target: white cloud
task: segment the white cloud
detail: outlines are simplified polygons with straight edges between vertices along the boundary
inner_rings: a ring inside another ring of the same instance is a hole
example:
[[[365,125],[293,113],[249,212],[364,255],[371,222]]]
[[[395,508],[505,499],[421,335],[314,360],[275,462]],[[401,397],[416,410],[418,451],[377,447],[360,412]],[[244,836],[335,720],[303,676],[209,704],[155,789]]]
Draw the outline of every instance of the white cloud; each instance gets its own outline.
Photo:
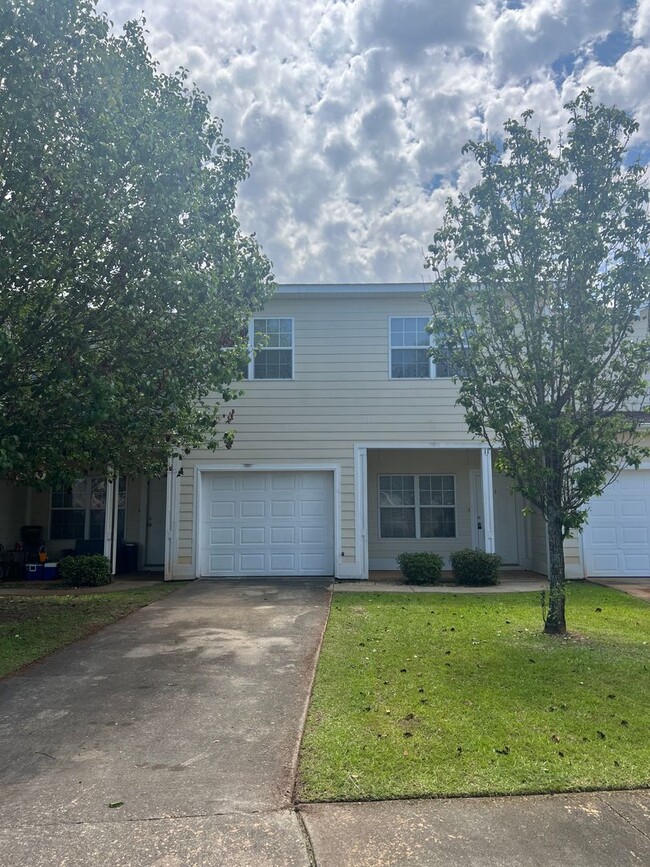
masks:
[[[520,8],[506,9],[495,22],[490,39],[490,50],[500,79],[527,75],[544,65],[579,48],[584,42],[606,34],[615,23],[620,11],[620,3],[615,0],[533,0]]]
[[[637,9],[622,16],[619,0],[529,0],[518,5],[501,0],[187,0],[180,6],[168,0],[101,0],[117,24],[138,15],[144,3],[151,49],[166,72],[182,65],[212,98],[212,110],[224,120],[224,135],[252,152],[251,178],[239,189],[238,212],[245,230],[255,232],[275,266],[279,281],[424,280],[424,251],[441,218],[447,197],[477,181],[474,163],[459,153],[467,138],[500,131],[503,121],[531,106],[544,133],[552,135],[564,119],[562,104],[587,84],[594,85],[598,97],[635,111],[642,125],[640,137],[650,142],[650,0],[640,0]],[[635,43],[611,66],[597,60],[593,46],[618,24],[627,27]],[[549,65],[565,54],[579,58],[564,81],[558,78]]]

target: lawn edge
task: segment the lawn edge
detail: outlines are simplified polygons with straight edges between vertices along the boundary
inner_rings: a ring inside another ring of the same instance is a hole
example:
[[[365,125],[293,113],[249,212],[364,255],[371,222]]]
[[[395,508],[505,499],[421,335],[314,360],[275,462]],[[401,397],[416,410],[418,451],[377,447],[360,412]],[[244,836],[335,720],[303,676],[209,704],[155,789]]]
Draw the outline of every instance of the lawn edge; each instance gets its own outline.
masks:
[[[299,735],[292,759],[290,770],[291,778],[291,785],[289,795],[289,805],[295,809],[298,803],[297,794],[299,783],[299,775],[300,759],[309,711],[311,706],[317,670],[326,633],[329,623],[334,595],[334,578],[331,583],[328,588],[327,612],[315,652],[314,661],[308,693],[302,711],[299,723]]]
[[[573,794],[623,792],[636,793],[644,793],[650,791],[650,782],[634,786],[610,786],[558,789],[549,789],[545,790],[537,789],[512,793],[502,792],[461,793],[455,794],[406,795],[362,799],[358,797],[349,799],[296,801],[294,805],[297,810],[305,807],[323,805],[338,805],[390,803],[397,803],[405,801],[419,801],[423,802],[468,799],[472,800],[535,797],[552,797]]]
[[[174,590],[159,598],[151,601],[131,611],[120,615],[111,621],[101,625],[97,625],[93,627],[84,635],[67,642],[52,650],[25,663],[15,670],[0,675],[0,683],[12,677],[22,675],[25,671],[47,659],[60,651],[77,643],[84,641],[123,619],[147,607],[160,601],[170,595]],[[24,596],[21,598],[39,598],[37,594],[34,596]],[[88,594],[68,594],[71,595],[83,596]],[[120,592],[131,592],[129,591],[117,591]]]

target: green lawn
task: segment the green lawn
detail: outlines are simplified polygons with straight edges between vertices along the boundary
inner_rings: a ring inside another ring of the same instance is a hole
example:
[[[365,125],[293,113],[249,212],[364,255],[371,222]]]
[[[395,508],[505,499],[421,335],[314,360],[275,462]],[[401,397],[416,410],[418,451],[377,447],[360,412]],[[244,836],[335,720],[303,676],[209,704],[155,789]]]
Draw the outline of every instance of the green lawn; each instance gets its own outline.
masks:
[[[301,751],[299,798],[305,801],[527,793],[649,786],[650,778],[650,605],[622,593],[588,584],[571,585],[568,606],[569,638],[544,637],[538,593],[492,595],[335,593]]]
[[[178,589],[178,585],[156,584],[136,589],[84,595],[72,593],[64,596],[44,595],[34,596],[0,596],[0,676],[6,675],[37,659],[89,634],[106,625]]]

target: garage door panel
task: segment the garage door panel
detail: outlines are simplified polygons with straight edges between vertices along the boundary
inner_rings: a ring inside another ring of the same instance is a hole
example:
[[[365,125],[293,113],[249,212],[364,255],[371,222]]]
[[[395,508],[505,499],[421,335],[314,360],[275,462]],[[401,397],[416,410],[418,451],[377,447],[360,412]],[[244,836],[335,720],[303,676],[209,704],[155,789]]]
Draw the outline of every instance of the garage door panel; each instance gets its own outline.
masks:
[[[621,543],[624,545],[637,545],[648,546],[648,527],[625,527],[621,529],[619,534]]]
[[[614,516],[616,512],[616,504],[604,499],[605,494],[602,497],[594,499],[589,506],[591,520],[602,517],[605,518],[609,518]]]
[[[254,473],[239,477],[240,486],[239,486],[241,490],[247,493],[253,492],[264,493],[267,486],[267,480],[264,475]]]
[[[270,505],[271,505],[270,513],[272,518],[290,518],[292,519],[296,517],[296,503],[292,500],[282,501],[284,500],[273,500]]]
[[[207,487],[211,491],[235,491],[237,487],[237,480],[231,474],[222,474],[218,475],[210,476]]]
[[[644,574],[650,574],[650,556],[645,554],[630,554],[623,556],[623,569],[626,574],[632,572],[641,572]]]
[[[270,568],[270,572],[273,574],[295,574],[298,570],[296,559],[296,555],[291,553],[271,553],[269,558]]]
[[[648,506],[650,499],[650,470],[629,470],[621,473],[617,480],[606,488],[601,497],[595,498],[589,505],[588,522],[583,531],[583,539],[586,575],[594,577],[650,577],[650,510]]]
[[[272,493],[276,494],[283,493],[294,493],[296,486],[296,480],[294,474],[278,472],[279,473],[273,473],[270,477],[270,485]]]
[[[235,545],[235,528],[226,528],[212,527],[209,531],[209,543],[211,546],[230,545]]]
[[[228,501],[218,502],[212,499],[209,504],[209,517],[214,520],[233,518],[235,517],[236,504],[232,501]]]
[[[284,575],[332,575],[334,562],[333,479],[331,472],[280,472],[222,473],[205,473],[203,516],[201,523],[201,573],[207,576]],[[223,485],[220,477],[228,477]]]
[[[645,517],[647,513],[646,504],[639,500],[626,500],[621,503],[621,515],[624,517]]]
[[[222,573],[227,573],[231,574],[235,572],[236,568],[234,555],[215,555],[213,554],[208,556],[208,571],[213,574]]]
[[[300,562],[299,571],[304,574],[314,573],[322,559],[322,555],[320,553],[316,554],[304,553],[300,557]]]
[[[265,527],[240,527],[239,540],[241,545],[265,545]]]
[[[618,535],[616,527],[609,527],[607,528],[600,528],[598,534],[597,538],[594,539],[593,544],[595,548],[600,548],[605,547],[616,546],[618,541]]]
[[[296,529],[292,526],[285,527],[270,527],[270,545],[281,545],[286,544],[293,545],[296,541]]]
[[[313,545],[323,546],[327,544],[325,528],[321,526],[315,526],[311,527],[303,527],[299,528],[299,543],[304,546]]]
[[[240,504],[240,514],[242,518],[264,518],[266,510],[266,505],[265,501],[256,500],[252,501],[242,501]]]
[[[322,500],[303,500],[299,502],[300,512],[300,518],[322,518],[324,514],[325,505]]]
[[[242,574],[263,574],[266,570],[266,555],[262,552],[255,553],[243,552],[239,554],[239,568]]]

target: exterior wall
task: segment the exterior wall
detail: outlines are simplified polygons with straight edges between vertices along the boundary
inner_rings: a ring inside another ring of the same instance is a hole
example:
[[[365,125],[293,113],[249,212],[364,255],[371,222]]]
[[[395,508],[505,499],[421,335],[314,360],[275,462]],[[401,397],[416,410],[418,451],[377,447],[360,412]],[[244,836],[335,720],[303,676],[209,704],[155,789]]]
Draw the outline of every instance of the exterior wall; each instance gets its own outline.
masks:
[[[570,579],[581,578],[585,577],[582,559],[582,551],[580,533],[574,533],[571,538],[565,540],[564,545],[565,573],[566,578]]]
[[[405,551],[432,551],[445,557],[446,567],[449,567],[449,554],[455,550],[473,546],[470,503],[470,469],[480,470],[480,449],[456,450],[433,449],[425,450],[368,450],[368,532],[370,569],[396,569],[395,557]],[[380,539],[379,532],[378,479],[379,474],[435,474],[439,473],[455,475],[456,511],[456,538],[402,539]]]
[[[7,549],[11,549],[20,538],[20,529],[25,523],[27,497],[28,493],[26,488],[17,487],[8,483],[0,483],[0,543]]]
[[[225,465],[301,466],[325,464],[338,466],[340,473],[341,546],[337,554],[337,575],[353,577],[360,564],[355,546],[354,444],[391,443],[425,443],[434,446],[436,441],[473,442],[465,426],[462,410],[456,406],[457,388],[451,380],[389,379],[389,317],[393,315],[430,315],[430,307],[421,299],[422,287],[415,286],[410,293],[397,292],[391,295],[351,289],[335,294],[292,295],[290,291],[279,291],[261,315],[294,317],[294,380],[244,382],[245,396],[226,407],[235,409],[235,441],[231,450],[195,451],[182,463],[183,475],[174,481],[173,499],[179,527],[172,541],[172,577],[188,577],[196,575],[194,544],[194,466],[200,463],[203,467]]]

